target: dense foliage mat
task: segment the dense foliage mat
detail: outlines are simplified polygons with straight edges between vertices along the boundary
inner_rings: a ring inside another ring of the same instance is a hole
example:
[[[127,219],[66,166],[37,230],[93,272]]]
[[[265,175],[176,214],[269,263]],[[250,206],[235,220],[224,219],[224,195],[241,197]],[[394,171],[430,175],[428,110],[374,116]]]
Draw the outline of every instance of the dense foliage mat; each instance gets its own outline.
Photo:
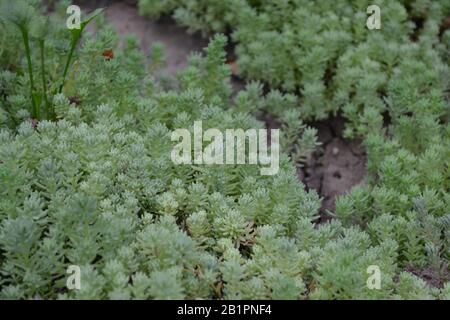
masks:
[[[140,13],[153,16],[170,13],[181,24],[189,27],[190,31],[200,31],[205,35],[217,32],[227,32],[235,43],[238,73],[245,79],[259,80],[281,90],[271,90],[267,95],[272,102],[261,107],[277,119],[284,119],[286,103],[303,119],[327,117],[328,113],[341,113],[347,119],[345,137],[362,137],[368,154],[368,174],[366,183],[353,189],[351,194],[337,198],[335,215],[347,226],[359,225],[369,232],[377,244],[393,238],[400,247],[403,267],[423,276],[436,285],[449,280],[449,167],[450,143],[449,137],[450,35],[447,22],[450,12],[449,1],[379,1],[347,0],[330,3],[326,1],[252,1],[200,1],[178,0],[154,2],[139,0]],[[381,30],[366,29],[367,6],[377,4],[381,11]]]
[[[443,42],[429,43],[434,37],[437,21],[430,23],[430,36],[424,36],[423,43],[405,43],[392,49],[397,54],[392,65],[377,60],[360,62],[375,72],[352,66],[355,77],[344,83],[350,128],[364,137],[369,157],[367,183],[337,201],[335,219],[315,225],[321,201],[315,191],[307,191],[298,180],[295,167],[316,144],[315,130],[303,125],[305,100],[276,90],[264,96],[261,83],[251,83],[232,100],[229,66],[225,62],[226,36],[216,34],[203,54],[192,55],[188,69],[180,70],[177,79],[167,79],[157,74],[158,67],[163,62],[161,45],[155,46],[149,58],[141,52],[136,39],[129,37],[122,49],[118,49],[118,38],[98,11],[82,22],[96,21],[96,33],[75,34],[65,28],[66,1],[61,1],[50,16],[39,1],[1,1],[0,65],[0,298],[168,299],[201,298],[255,299],[450,298],[448,267],[450,230],[449,193],[450,128],[448,124],[448,66],[443,53]],[[194,121],[202,120],[205,128],[263,128],[252,114],[258,109],[272,110],[282,124],[282,153],[279,173],[274,176],[261,176],[258,165],[174,165],[170,158],[170,133],[177,128],[192,128]],[[343,72],[351,72],[344,66],[363,59],[365,47],[362,43],[346,53],[331,51]],[[68,290],[66,269],[71,265],[81,266],[81,290]],[[381,288],[375,290],[367,286],[368,267],[377,265],[381,272]],[[378,77],[376,88],[362,89],[363,78],[372,76]],[[162,2],[158,10],[175,8],[178,1]],[[315,78],[315,70],[312,64],[301,72]],[[390,123],[386,127],[382,116],[389,113]],[[255,2],[258,8],[264,8],[265,1]],[[211,30],[224,30],[220,23]],[[378,58],[390,59],[384,52]],[[436,4],[436,13],[443,9]]]

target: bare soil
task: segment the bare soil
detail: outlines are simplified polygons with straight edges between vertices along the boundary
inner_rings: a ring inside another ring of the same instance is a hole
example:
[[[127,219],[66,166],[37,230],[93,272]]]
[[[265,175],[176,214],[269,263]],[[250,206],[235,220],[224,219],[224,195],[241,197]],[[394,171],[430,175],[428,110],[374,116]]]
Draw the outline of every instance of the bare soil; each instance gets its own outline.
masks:
[[[160,42],[164,44],[165,48],[167,64],[161,71],[172,75],[176,75],[176,71],[187,66],[187,60],[189,55],[193,52],[198,52],[208,45],[208,40],[201,38],[199,34],[187,34],[186,28],[177,26],[173,20],[169,18],[163,18],[158,20],[140,16],[135,5],[132,5],[137,1],[122,1],[93,0],[89,1],[81,1],[80,6],[84,12],[89,12],[100,7],[105,7],[108,20],[115,28],[120,35],[135,35],[140,39],[141,47],[146,53],[150,52],[152,43],[156,42]]]
[[[354,186],[364,182],[363,180],[366,173],[366,154],[360,139],[354,139],[350,140],[343,138],[343,131],[345,123],[342,117],[336,116],[326,120],[309,124],[318,129],[318,140],[323,144],[310,157],[304,167],[299,170],[299,177],[305,184],[307,188],[316,190],[323,199],[321,210],[325,214],[327,210],[334,211],[335,207],[335,197],[347,193]]]
[[[346,193],[354,186],[362,182],[366,172],[366,156],[360,140],[348,140],[341,137],[345,121],[340,117],[333,117],[327,120],[308,124],[318,129],[320,141],[322,145],[308,160],[304,167],[299,169],[299,179],[305,184],[308,189],[315,189],[323,199],[321,210],[323,214],[322,220],[327,220],[326,210],[335,211],[335,197]],[[195,51],[201,51],[209,42],[198,34],[188,34],[186,28],[177,26],[173,20],[166,17],[158,20],[140,16],[137,9],[135,0],[121,1],[93,0],[79,2],[82,9],[88,12],[99,7],[106,7],[106,15],[109,21],[120,35],[135,34],[140,40],[142,49],[146,52],[150,51],[151,44],[156,41],[162,42],[165,46],[166,51],[167,65],[162,71],[175,76],[177,70],[186,66],[189,54]],[[232,83],[235,90],[243,89],[244,85],[243,81],[233,76]],[[274,127],[273,119],[264,119],[268,127]]]
[[[426,282],[426,283],[432,287],[439,288],[443,288],[446,283],[450,280],[450,271],[448,262],[444,262],[440,270],[436,270],[429,266],[421,269],[413,266],[407,266],[404,271],[409,272],[420,278]]]

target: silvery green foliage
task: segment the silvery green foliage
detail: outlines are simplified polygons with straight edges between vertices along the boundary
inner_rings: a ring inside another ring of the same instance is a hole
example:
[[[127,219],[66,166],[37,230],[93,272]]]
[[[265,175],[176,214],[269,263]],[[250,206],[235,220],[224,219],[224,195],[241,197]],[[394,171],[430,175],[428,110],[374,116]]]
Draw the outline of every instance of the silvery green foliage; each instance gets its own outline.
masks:
[[[24,122],[18,129],[17,134],[2,130],[1,156],[4,160],[1,165],[2,189],[1,213],[2,225],[0,236],[3,254],[7,258],[2,265],[3,280],[6,287],[20,285],[25,296],[55,297],[57,288],[63,288],[64,283],[52,283],[64,276],[64,265],[69,264],[83,265],[94,282],[103,285],[99,288],[84,287],[81,291],[68,293],[80,297],[113,297],[120,288],[109,280],[107,271],[112,263],[127,279],[139,271],[149,276],[147,298],[211,297],[211,286],[217,281],[220,255],[215,248],[224,240],[230,240],[230,249],[250,251],[259,226],[274,220],[282,234],[291,234],[295,231],[289,226],[300,216],[312,218],[317,211],[319,203],[316,194],[305,192],[296,180],[293,168],[286,162],[281,174],[274,179],[262,179],[254,168],[210,168],[178,167],[171,164],[169,137],[169,130],[154,118],[147,131],[140,133],[131,129],[124,120],[118,119],[110,107],[100,106],[94,114],[95,122],[75,124],[65,120],[54,123],[44,121],[34,130],[29,122]],[[179,279],[171,287],[161,278],[166,276],[173,280]],[[222,120],[225,115],[216,109],[212,116]],[[194,219],[199,211],[206,212],[201,219]],[[122,289],[127,291],[132,289],[126,280]],[[257,200],[263,196],[266,201],[264,208]],[[180,226],[185,219],[188,226],[186,230]],[[77,115],[70,114],[68,118],[77,119]],[[177,94],[179,99],[184,99],[183,94]],[[171,276],[173,271],[178,277]]]
[[[341,112],[347,120],[345,135],[349,137],[362,137],[368,154],[368,169],[367,184],[355,187],[350,193],[337,199],[336,214],[347,228],[357,223],[371,235],[372,243],[382,244],[393,239],[397,244],[391,247],[401,268],[428,270],[433,278],[448,281],[448,268],[450,259],[448,212],[450,204],[448,170],[450,156],[449,111],[448,93],[450,87],[448,57],[450,32],[442,27],[442,22],[450,13],[449,1],[334,1],[292,1],[246,1],[247,7],[228,12],[236,17],[233,23],[228,25],[236,44],[237,64],[242,76],[259,80],[282,90],[271,90],[258,107],[269,112],[278,120],[284,119],[284,133],[289,143],[284,147],[295,162],[295,138],[303,126],[302,120],[309,117],[324,118],[331,112]],[[189,1],[173,1],[169,10],[192,11],[191,20],[184,20],[179,23],[199,27],[200,6],[188,6]],[[366,9],[369,4],[377,4],[381,10],[381,30],[369,30],[365,27]],[[403,276],[399,280],[423,288],[413,277]],[[318,290],[314,296],[331,298],[339,295]],[[329,287],[338,275],[337,271],[329,276]],[[216,31],[209,24],[205,24],[203,30]],[[417,297],[426,297],[418,292]],[[357,276],[357,272],[347,273]]]
[[[186,0],[182,1],[178,0],[164,0],[160,1],[146,0],[140,0],[138,3],[140,15],[150,15],[154,17],[159,17],[164,14],[173,13],[173,17],[181,24],[188,27],[190,32],[201,31],[205,36],[214,32],[225,32],[230,26],[234,26],[237,22],[237,13],[241,10],[245,10],[248,6],[246,1],[236,0],[212,0],[206,1]]]
[[[60,120],[33,122],[27,120],[27,114],[19,110],[6,118],[0,134],[0,157],[1,197],[0,203],[1,297],[6,298],[134,298],[145,299],[208,298],[225,296],[227,284],[222,283],[223,256],[233,249],[247,263],[258,263],[259,257],[251,250],[273,250],[275,264],[267,275],[257,269],[248,274],[252,279],[249,286],[261,283],[266,297],[271,297],[273,288],[280,296],[284,291],[274,279],[282,279],[289,286],[291,278],[297,285],[289,297],[297,297],[305,289],[299,273],[289,271],[289,263],[278,257],[281,250],[270,249],[270,241],[283,249],[283,243],[290,244],[294,256],[287,255],[285,259],[293,259],[298,255],[307,262],[307,253],[296,248],[294,239],[290,239],[296,231],[294,224],[301,216],[311,223],[320,205],[317,193],[305,191],[287,157],[283,155],[280,173],[275,177],[262,177],[256,165],[199,167],[174,165],[170,158],[170,133],[173,128],[192,127],[193,121],[201,119],[205,127],[228,128],[259,128],[263,127],[244,108],[230,109],[229,69],[224,63],[224,36],[217,36],[206,50],[206,57],[192,56],[190,67],[180,73],[179,90],[164,91],[142,71],[146,62],[134,39],[129,39],[123,51],[118,51],[112,60],[103,59],[102,49],[114,46],[115,36],[105,27],[93,38],[87,38],[77,58],[77,72],[73,72],[62,94],[55,95],[53,101]],[[17,106],[26,109],[26,98],[20,103],[20,75],[7,67],[2,73],[4,86],[9,85],[6,101],[17,101]],[[69,265],[80,265],[82,275],[81,290],[68,291],[66,287],[66,270]],[[253,104],[252,99],[260,99],[250,91],[240,93],[239,105]],[[260,229],[270,223],[278,232],[260,240]],[[8,80],[19,79],[17,84]],[[245,292],[252,294],[250,286]]]
[[[9,298],[16,288],[22,297],[34,297],[55,298],[59,292],[64,292],[65,267],[72,264],[83,266],[82,290],[68,292],[67,297],[86,298],[208,298],[222,295],[213,289],[220,278],[221,258],[225,250],[233,250],[244,256],[255,254],[255,258],[240,258],[248,263],[255,263],[265,255],[256,254],[257,250],[272,250],[274,255],[273,277],[293,277],[300,285],[302,281],[296,272],[285,274],[296,261],[297,254],[307,261],[307,253],[298,253],[294,242],[286,237],[296,231],[291,225],[301,216],[309,220],[316,214],[319,204],[317,195],[305,192],[296,179],[294,169],[285,161],[282,172],[275,178],[261,178],[256,168],[214,168],[176,167],[170,161],[169,129],[155,119],[146,132],[137,132],[116,116],[112,108],[101,105],[94,114],[95,120],[90,124],[78,123],[77,115],[69,114],[76,121],[62,120],[57,123],[41,121],[35,130],[28,121],[23,123],[16,134],[2,130],[0,152],[2,160],[0,171],[2,182],[0,243],[4,259],[1,266],[4,289],[2,295]],[[259,228],[270,221],[277,226],[279,236],[275,233],[266,240],[258,240]],[[131,279],[142,274],[145,279],[139,294]],[[288,243],[296,255],[283,251]],[[221,120],[225,115],[216,109],[215,114]],[[285,266],[278,255],[286,255]],[[269,249],[271,240],[278,248]],[[253,277],[263,276],[256,269]],[[265,289],[266,296],[270,298],[270,289]],[[258,199],[265,200],[264,206]]]
[[[418,62],[416,72],[411,64],[396,72],[387,89],[388,94],[386,98],[389,108],[390,124],[385,127],[375,110],[365,123],[359,123],[358,128],[365,131],[365,145],[367,150],[369,177],[367,185],[355,187],[351,193],[336,200],[336,214],[348,225],[353,224],[368,225],[368,229],[376,242],[381,243],[389,239],[395,239],[399,245],[399,250],[401,265],[422,269],[431,268],[434,277],[443,279],[447,278],[450,253],[449,214],[448,209],[450,204],[448,170],[449,162],[450,140],[448,118],[449,104],[445,97],[445,88],[449,86],[443,79],[437,80],[433,86],[433,79],[438,79],[441,75],[434,69],[429,70]]]
[[[27,79],[23,75],[23,53],[18,49],[2,55],[1,87],[0,171],[0,298],[121,299],[192,299],[196,298],[259,299],[448,298],[448,284],[441,289],[431,288],[420,278],[404,270],[406,266],[431,266],[434,272],[445,273],[449,244],[448,193],[443,191],[448,163],[448,128],[441,120],[445,105],[439,92],[430,91],[421,105],[405,104],[401,95],[392,94],[392,104],[404,116],[387,131],[374,131],[367,139],[373,183],[353,192],[338,203],[338,219],[317,226],[313,223],[318,214],[320,200],[314,191],[307,191],[297,178],[295,167],[285,153],[281,156],[280,171],[276,176],[261,176],[256,165],[216,166],[174,165],[170,158],[170,132],[176,128],[192,128],[194,120],[202,120],[205,128],[262,128],[251,114],[261,105],[274,110],[285,125],[284,150],[300,158],[315,145],[315,134],[301,123],[303,115],[294,110],[298,101],[295,96],[278,92],[262,97],[260,84],[252,83],[232,100],[228,68],[225,64],[225,36],[214,37],[204,55],[192,55],[189,67],[180,72],[177,85],[168,89],[148,72],[161,63],[160,58],[148,61],[138,48],[136,39],[128,39],[122,51],[117,48],[117,36],[102,22],[96,35],[87,35],[77,55],[75,64],[62,93],[53,97],[58,121],[31,122],[24,93]],[[58,50],[65,48],[65,33],[57,27],[48,39],[48,70],[58,70]],[[81,266],[81,290],[67,290],[66,270],[69,265]],[[366,285],[369,265],[378,265],[382,273],[381,290],[369,290]],[[419,141],[405,139],[426,115],[428,130],[423,127]],[[310,147],[297,152],[290,147],[299,133]],[[102,51],[113,48],[115,58],[105,59]],[[409,79],[408,74],[398,74],[399,84]],[[50,19],[61,19],[57,11]],[[11,52],[20,52],[17,58]]]
[[[448,74],[448,66],[441,61],[441,57],[448,62],[448,44],[449,30],[439,35],[441,22],[450,12],[448,1],[374,1],[362,0],[320,1],[297,0],[293,1],[253,0],[242,1],[226,0],[220,2],[179,0],[163,1],[149,1],[141,0],[139,4],[142,14],[157,16],[163,12],[172,13],[178,22],[196,30],[213,32],[230,30],[232,39],[236,44],[237,65],[240,75],[248,79],[258,80],[300,96],[300,108],[304,117],[325,118],[331,112],[343,111],[350,121],[348,134],[361,130],[359,123],[371,121],[374,113],[381,114],[388,109],[382,98],[389,82],[398,71],[407,68],[426,69],[428,74],[434,73],[431,79],[427,78],[422,81],[432,81],[432,85],[440,86],[438,79]],[[381,8],[381,30],[370,30],[366,29],[367,7],[375,4]]]

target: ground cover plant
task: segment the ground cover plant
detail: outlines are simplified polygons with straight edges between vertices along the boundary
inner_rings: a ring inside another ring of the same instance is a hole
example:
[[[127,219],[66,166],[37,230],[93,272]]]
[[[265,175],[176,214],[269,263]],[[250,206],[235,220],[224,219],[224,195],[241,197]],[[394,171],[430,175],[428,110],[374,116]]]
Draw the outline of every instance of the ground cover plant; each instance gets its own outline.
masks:
[[[346,0],[333,2],[300,0],[290,1],[237,1],[233,0],[210,1],[169,0],[163,1],[139,0],[140,13],[156,17],[164,13],[173,15],[180,24],[187,26],[193,31],[202,31],[208,34],[215,32],[227,32],[236,45],[237,67],[238,73],[245,78],[259,80],[285,92],[296,93],[300,96],[303,117],[326,118],[329,113],[344,109],[350,120],[363,113],[372,113],[373,107],[378,111],[386,109],[381,98],[395,69],[405,68],[401,65],[407,61],[414,67],[420,62],[433,69],[440,70],[438,60],[430,57],[440,54],[447,55],[448,49],[449,33],[440,29],[441,23],[450,13],[450,6],[447,1],[386,1]],[[367,7],[374,4],[380,6],[382,30],[366,29]],[[448,63],[448,55],[443,62]]]
[[[360,36],[349,21],[338,34],[321,33],[323,45],[301,46],[300,50],[318,49],[293,69],[287,57],[268,57],[272,51],[254,47],[270,43],[251,36],[250,24],[236,32],[238,63],[245,75],[280,88],[267,93],[262,83],[250,82],[245,89],[233,95],[225,49],[228,39],[222,34],[214,35],[204,52],[191,56],[188,67],[170,81],[160,76],[158,69],[164,62],[163,48],[156,43],[149,57],[140,50],[138,40],[130,35],[120,48],[118,36],[99,10],[82,20],[95,24],[95,31],[75,34],[65,26],[67,1],[57,1],[51,14],[40,1],[0,1],[0,166],[0,298],[32,299],[383,299],[450,299],[449,268],[450,233],[449,191],[450,128],[448,124],[448,34],[437,29],[446,12],[445,1],[428,6],[428,2],[384,2],[393,15],[392,28],[401,28],[386,39],[365,32]],[[171,160],[171,131],[178,128],[193,130],[193,121],[202,120],[205,128],[264,128],[264,124],[253,117],[258,109],[268,111],[282,124],[280,172],[273,176],[261,176],[258,165],[175,165]],[[297,177],[296,168],[317,145],[316,130],[304,124],[309,117],[322,117],[340,109],[348,119],[347,134],[362,136],[368,155],[368,181],[337,200],[329,221],[317,224],[321,200],[315,190],[307,190]],[[140,6],[158,14],[176,9],[179,21],[189,21],[189,13],[202,20],[192,22],[195,29],[216,32],[240,24],[232,13],[217,15],[213,11],[239,9],[245,17],[258,16],[255,26],[266,27],[265,20],[293,11],[282,2],[261,1],[219,2],[162,1],[157,3],[141,1]],[[297,14],[314,18],[306,25],[314,29],[316,20],[328,24],[320,13],[331,17],[330,30],[338,25],[324,5],[316,8],[306,4]],[[275,68],[260,76],[255,71],[262,70],[252,55],[278,61],[291,71]],[[74,290],[67,287],[67,268],[73,264],[81,267],[81,287]],[[424,27],[413,42],[410,24],[412,15],[424,18]],[[337,7],[336,18],[352,9],[351,17],[359,15],[352,1],[341,1]],[[381,273],[379,289],[368,286],[370,266],[377,266]],[[277,54],[283,55],[297,46],[294,40],[284,48],[278,46]],[[331,64],[335,74],[327,81],[322,80]],[[316,32],[303,26],[305,42]],[[198,10],[211,10],[211,15],[198,15]],[[316,58],[322,51],[325,61]]]
[[[302,1],[223,1],[219,4],[197,1],[165,1],[154,7],[151,1],[139,0],[140,13],[155,16],[170,12],[178,22],[194,31],[200,30],[204,33],[227,32],[234,43],[239,76],[262,81],[282,91],[272,90],[267,94],[274,102],[261,107],[280,119],[280,109],[273,108],[281,101],[289,100],[303,119],[327,117],[330,113],[340,112],[347,120],[344,135],[348,137],[362,137],[368,154],[368,170],[367,183],[354,189],[349,195],[338,198],[336,202],[336,215],[347,225],[358,224],[369,230],[377,241],[383,241],[378,234],[379,221],[385,219],[384,223],[399,221],[420,226],[423,213],[429,216],[431,203],[442,203],[441,211],[435,215],[436,237],[436,242],[417,237],[415,233],[399,235],[397,242],[402,246],[422,247],[422,255],[436,260],[435,274],[448,274],[448,245],[441,245],[448,241],[449,185],[448,159],[449,153],[448,121],[449,63],[448,57],[450,33],[444,22],[450,13],[448,1],[339,1],[334,3]],[[366,9],[371,3],[381,7],[382,30],[370,30],[364,27],[367,18]],[[431,262],[408,261],[403,264],[417,270],[429,268]],[[417,243],[412,246],[411,237],[416,239]],[[387,237],[393,238],[393,228]],[[430,177],[438,179],[431,182]]]

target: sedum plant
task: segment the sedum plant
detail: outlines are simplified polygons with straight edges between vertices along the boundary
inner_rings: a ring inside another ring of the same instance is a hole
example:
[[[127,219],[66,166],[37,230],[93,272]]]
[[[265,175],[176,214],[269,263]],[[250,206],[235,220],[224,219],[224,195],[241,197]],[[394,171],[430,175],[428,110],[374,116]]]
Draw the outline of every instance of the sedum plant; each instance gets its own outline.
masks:
[[[0,79],[0,299],[398,299],[448,299],[449,286],[445,279],[448,266],[448,194],[442,186],[447,183],[449,126],[444,121],[447,109],[441,88],[424,90],[416,104],[407,104],[401,92],[408,89],[409,71],[395,73],[398,81],[389,85],[390,112],[397,117],[388,128],[374,126],[366,134],[370,174],[368,183],[338,201],[335,220],[315,225],[321,203],[316,191],[307,189],[298,180],[295,167],[316,144],[316,132],[302,123],[305,115],[297,110],[300,103],[295,95],[276,91],[264,96],[261,84],[251,83],[232,99],[229,68],[225,62],[226,36],[215,35],[203,54],[192,55],[188,68],[180,70],[175,85],[160,82],[154,72],[161,63],[162,49],[158,44],[149,60],[140,50],[136,39],[130,36],[119,50],[117,36],[107,24],[101,21],[95,34],[85,34],[61,92],[47,97],[54,107],[56,118],[31,121],[26,54],[16,30],[8,25],[2,40],[11,38],[18,51],[2,51]],[[262,128],[263,124],[252,115],[260,106],[275,113],[283,126],[280,172],[273,176],[262,176],[257,165],[176,165],[170,160],[172,130],[185,127],[192,132],[194,121],[202,120],[204,128]],[[56,52],[67,52],[70,44],[60,10],[49,16],[56,29],[45,38],[46,72],[51,93],[59,88],[60,71],[63,65]],[[367,268],[376,264],[381,270],[381,288],[373,290],[367,286]],[[68,266],[80,266],[81,288],[72,290],[66,286]],[[442,284],[433,287],[423,281],[419,271],[428,266]],[[416,139],[409,134],[415,126],[424,133]],[[429,75],[439,83],[438,71]],[[295,137],[300,135],[302,143],[296,144]],[[20,52],[19,58],[10,52]],[[39,57],[39,50],[31,53]]]
[[[279,121],[284,118],[283,130],[288,142],[285,148],[296,164],[303,153],[296,148],[305,144],[309,131],[299,140],[298,133],[303,131],[303,120],[311,118],[325,118],[330,113],[341,113],[347,119],[345,137],[362,137],[368,154],[368,172],[365,184],[356,187],[348,194],[337,198],[335,216],[347,227],[358,225],[369,233],[373,243],[381,244],[395,239],[396,260],[399,266],[420,275],[425,273],[442,286],[449,278],[448,216],[449,198],[448,187],[449,129],[449,100],[448,30],[443,22],[450,12],[450,7],[446,1],[339,1],[331,5],[325,1],[312,2],[300,1],[245,1],[245,5],[234,12],[233,5],[227,13],[235,17],[220,20],[223,25],[220,30],[231,30],[240,75],[247,79],[255,79],[281,89],[269,91],[258,108],[266,111]],[[189,1],[173,1],[163,11],[173,13],[177,21],[192,28],[214,33],[218,30],[202,18],[220,6],[210,3],[207,10],[199,6],[192,6]],[[369,4],[377,4],[381,10],[381,30],[369,30],[365,27],[366,9]],[[153,11],[146,1],[140,0],[141,13],[152,15]],[[407,274],[399,278],[420,288],[425,287]],[[327,292],[316,297],[338,298]],[[190,12],[182,16],[190,19],[179,19],[180,12]],[[417,297],[425,297],[429,294],[417,293]],[[336,275],[330,276],[330,286]]]
[[[180,0],[154,1],[139,0],[141,14],[156,16],[170,12],[178,22],[194,30],[201,30],[208,33],[227,31],[234,42],[238,73],[245,79],[258,80],[271,86],[299,96],[300,108],[304,118],[324,119],[331,113],[343,112],[350,121],[348,126],[352,131],[361,122],[367,122],[367,117],[374,114],[374,108],[381,114],[388,109],[382,98],[390,80],[398,68],[403,69],[405,64],[415,65],[422,62],[425,68],[439,70],[441,79],[448,71],[448,39],[449,31],[441,28],[442,21],[450,14],[449,1],[388,1],[344,0],[335,2],[298,0],[292,1],[254,0],[240,1],[226,0],[221,2]],[[378,5],[381,11],[381,30],[370,30],[365,26],[368,16],[366,12],[368,5]]]

